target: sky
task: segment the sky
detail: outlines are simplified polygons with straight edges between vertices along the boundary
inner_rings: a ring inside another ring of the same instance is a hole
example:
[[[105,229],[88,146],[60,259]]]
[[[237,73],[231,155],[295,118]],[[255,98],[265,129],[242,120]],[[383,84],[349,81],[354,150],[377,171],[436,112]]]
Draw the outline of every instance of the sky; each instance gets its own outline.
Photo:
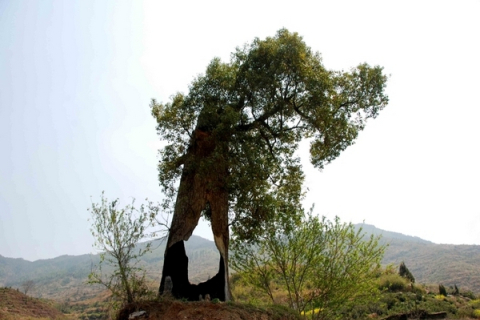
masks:
[[[478,96],[480,89],[480,1],[304,1],[128,1],[122,0],[42,1],[0,0],[0,256],[31,260],[46,259],[66,254],[75,255],[93,252],[88,207],[100,201],[102,190],[110,200],[118,198],[123,205],[131,203],[142,204],[144,200],[161,201],[162,195],[157,176],[158,150],[162,145],[157,136],[149,105],[152,98],[166,103],[175,92],[187,92],[189,83],[202,72],[215,56],[227,61],[236,47],[252,41],[255,37],[264,38],[283,28],[299,33],[312,49],[321,53],[325,67],[334,70],[348,70],[363,62],[382,66],[389,77],[387,91],[391,102],[376,119],[369,121],[355,143],[320,172],[309,165],[308,144],[303,144],[299,151],[306,175],[305,208],[315,204],[314,212],[332,219],[337,215],[345,222],[372,224],[379,228],[415,236],[437,243],[480,245],[480,103]],[[193,233],[212,240],[208,224],[202,221]]]

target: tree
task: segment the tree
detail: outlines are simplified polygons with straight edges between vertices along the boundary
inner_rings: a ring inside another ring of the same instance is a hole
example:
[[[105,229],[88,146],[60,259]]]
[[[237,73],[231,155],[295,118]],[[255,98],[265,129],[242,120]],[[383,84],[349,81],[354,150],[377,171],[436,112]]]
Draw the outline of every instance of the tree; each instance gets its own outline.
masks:
[[[149,202],[147,206],[141,205],[139,209],[134,208],[134,200],[124,208],[118,208],[118,198],[110,203],[103,193],[100,204],[92,203],[91,211],[92,217],[92,225],[91,232],[95,240],[94,247],[100,251],[100,261],[97,270],[93,270],[89,275],[88,283],[102,285],[112,292],[113,296],[125,302],[131,303],[135,301],[137,297],[145,293],[145,273],[138,265],[139,259],[150,250],[151,242],[139,245],[140,241],[150,238],[155,235],[148,232],[148,228],[154,225],[155,217],[158,213],[158,207]],[[105,263],[109,267],[109,271],[106,275],[102,273],[102,268]]]
[[[446,289],[443,284],[439,284],[439,294],[445,296],[447,296],[447,292]]]
[[[323,217],[322,220],[310,214],[295,228],[284,229],[274,225],[263,235],[257,246],[233,239],[232,267],[241,274],[248,283],[266,293],[274,303],[278,303],[274,298],[274,289],[280,288],[288,294],[289,307],[293,308],[299,312],[314,310],[313,317],[322,319],[340,317],[339,311],[348,309],[353,302],[357,305],[370,301],[378,294],[376,282],[385,247],[378,244],[378,238],[372,236],[368,238],[360,230],[356,231],[354,225],[341,223],[338,217],[332,222]]]
[[[402,262],[399,267],[399,275],[404,278],[408,280],[412,283],[415,283],[415,279],[413,275],[406,266],[404,262]]]
[[[297,34],[281,28],[275,36],[263,40],[257,39],[234,52],[228,64],[215,57],[209,64],[204,75],[198,76],[190,85],[188,94],[177,93],[165,104],[152,100],[151,111],[157,122],[157,134],[168,143],[160,152],[159,180],[166,197],[164,208],[173,214],[166,250],[159,292],[163,293],[165,277],[172,277],[174,296],[195,300],[207,293],[213,298],[227,301],[230,297],[228,279],[229,229],[240,239],[254,242],[263,231],[266,224],[272,221],[282,221],[284,225],[294,226],[300,219],[299,210],[303,194],[302,185],[304,177],[296,150],[301,139],[309,138],[311,161],[320,170],[352,144],[368,118],[375,118],[389,101],[385,94],[386,78],[381,68],[362,64],[348,72],[327,70],[323,65],[319,54],[312,51]],[[216,245],[220,253],[220,267],[217,276],[197,286],[190,284],[188,277],[188,261],[183,242],[189,239],[201,216],[210,221]]]
[[[28,292],[34,290],[35,288],[35,282],[32,280],[26,280],[28,281],[24,281],[21,285],[22,289],[24,294],[27,295]]]

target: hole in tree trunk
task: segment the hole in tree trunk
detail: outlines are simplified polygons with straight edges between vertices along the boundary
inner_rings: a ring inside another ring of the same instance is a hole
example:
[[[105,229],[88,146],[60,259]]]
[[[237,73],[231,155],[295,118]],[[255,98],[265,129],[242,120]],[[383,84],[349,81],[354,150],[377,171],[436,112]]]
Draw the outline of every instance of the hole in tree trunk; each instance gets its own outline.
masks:
[[[218,299],[222,301],[226,300],[225,291],[225,269],[223,259],[216,249],[215,250],[217,253],[215,259],[212,251],[211,254],[213,261],[216,261],[217,269],[213,277],[197,284],[191,282],[189,275],[189,269],[196,268],[192,264],[191,260],[186,256],[186,246],[190,246],[189,242],[179,241],[171,246],[167,251],[163,269],[162,280],[159,293],[163,294],[165,287],[165,278],[170,277],[172,284],[172,293],[174,297],[181,299],[186,299],[192,301],[196,301],[204,298],[208,295],[212,299]],[[202,259],[201,254],[199,258]]]
[[[188,269],[189,281],[193,284],[197,284],[208,280],[216,275],[218,271],[218,262],[220,259],[220,255],[213,241],[209,240],[193,235],[189,240],[185,242],[185,246],[186,254],[189,260]]]

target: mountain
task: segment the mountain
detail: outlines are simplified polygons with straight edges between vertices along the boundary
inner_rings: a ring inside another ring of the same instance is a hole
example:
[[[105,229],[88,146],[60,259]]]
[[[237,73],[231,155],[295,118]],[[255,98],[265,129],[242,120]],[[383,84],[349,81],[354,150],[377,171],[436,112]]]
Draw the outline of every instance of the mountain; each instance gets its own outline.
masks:
[[[382,235],[381,244],[389,244],[383,260],[383,265],[392,264],[398,266],[403,261],[415,277],[416,283],[433,284],[442,284],[447,287],[455,285],[462,291],[472,291],[480,294],[480,246],[470,245],[452,245],[436,244],[419,238],[379,229],[371,225],[362,224],[355,227],[360,228],[367,234]],[[60,301],[82,301],[95,297],[103,288],[85,285],[89,273],[94,265],[98,263],[99,259],[98,255],[88,254],[77,256],[61,256],[53,259],[39,260],[32,262],[21,259],[7,258],[0,256],[0,286],[18,288],[27,280],[33,280],[35,284],[34,296],[53,299]],[[189,278],[192,283],[203,282],[217,273],[219,261],[219,254],[213,242],[193,235],[185,244],[189,263]],[[162,240],[153,240],[152,245],[152,252],[144,255],[141,263],[147,272],[147,278],[152,282],[152,287],[157,287],[160,280],[165,244]]]
[[[395,232],[387,231],[377,228],[373,225],[362,223],[364,224],[357,224],[354,226],[358,229],[361,228],[364,233],[368,234],[372,234],[376,236],[382,236],[383,239],[393,240],[393,239],[401,241],[417,243],[429,244],[433,244],[433,242],[428,241],[415,236],[410,236]]]
[[[67,297],[72,301],[80,301],[95,297],[103,288],[96,286],[89,286],[85,285],[90,272],[99,261],[99,256],[92,254],[85,255],[73,256],[65,255],[51,259],[39,260],[31,262],[20,258],[7,258],[0,255],[0,287],[20,288],[24,281],[33,280],[35,284],[35,290],[31,293],[35,296],[63,301]],[[195,283],[205,281],[217,273],[220,256],[213,242],[193,235],[185,244],[190,263],[189,274],[190,280]],[[160,281],[165,245],[164,240],[152,240],[152,251],[143,256],[141,263],[147,272],[147,278],[158,285]],[[138,246],[145,246],[144,242]]]
[[[453,287],[455,284],[461,291],[472,291],[476,293],[480,293],[480,245],[459,245],[435,244],[429,241],[416,237],[408,236],[398,233],[381,230],[371,225],[363,224],[356,224],[357,228],[361,227],[366,234],[381,235],[381,244],[388,244],[382,263],[386,265],[391,264],[398,266],[403,261],[416,279],[416,283],[425,284],[442,284],[447,287]]]

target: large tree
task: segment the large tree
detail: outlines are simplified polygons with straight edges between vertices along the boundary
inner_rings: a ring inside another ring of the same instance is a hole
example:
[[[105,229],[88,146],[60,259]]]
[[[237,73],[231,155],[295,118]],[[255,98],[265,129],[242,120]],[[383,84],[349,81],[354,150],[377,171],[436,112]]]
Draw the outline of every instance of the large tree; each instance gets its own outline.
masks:
[[[264,228],[264,222],[281,221],[283,225],[296,226],[301,212],[303,174],[296,150],[302,138],[310,138],[310,159],[314,166],[321,169],[352,144],[368,118],[375,118],[389,101],[385,94],[386,78],[381,68],[362,64],[348,72],[327,70],[322,64],[320,55],[309,48],[298,34],[281,28],[275,36],[263,40],[257,39],[234,52],[228,64],[216,58],[209,64],[204,75],[198,76],[190,85],[188,94],[177,93],[165,104],[152,100],[151,110],[158,123],[157,132],[168,143],[160,152],[159,179],[166,196],[165,208],[174,211],[168,237],[161,283],[159,291],[163,293],[167,276],[172,280],[173,296],[195,300],[208,293],[212,299],[229,300],[230,296],[228,281],[228,250],[230,229],[239,240],[254,241]],[[202,215],[210,221],[216,245],[220,253],[219,273],[207,282],[195,286],[188,281],[188,262],[183,241],[188,240]]]

